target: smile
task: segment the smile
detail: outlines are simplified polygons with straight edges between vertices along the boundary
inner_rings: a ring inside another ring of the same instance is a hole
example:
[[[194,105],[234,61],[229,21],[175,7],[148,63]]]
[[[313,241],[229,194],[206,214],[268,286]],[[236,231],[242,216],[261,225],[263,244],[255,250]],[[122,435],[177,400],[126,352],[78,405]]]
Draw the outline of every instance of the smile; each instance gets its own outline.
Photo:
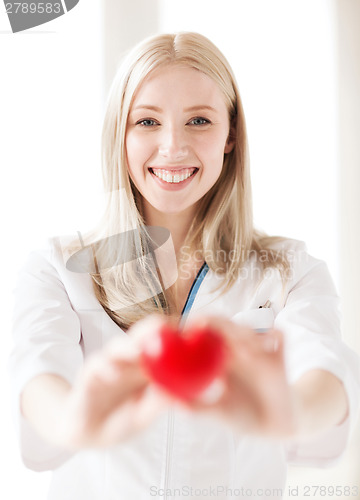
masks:
[[[167,183],[171,184],[176,183],[180,183],[186,181],[190,177],[194,175],[199,169],[195,167],[186,168],[174,169],[170,170],[157,168],[150,168],[149,171],[158,178]]]

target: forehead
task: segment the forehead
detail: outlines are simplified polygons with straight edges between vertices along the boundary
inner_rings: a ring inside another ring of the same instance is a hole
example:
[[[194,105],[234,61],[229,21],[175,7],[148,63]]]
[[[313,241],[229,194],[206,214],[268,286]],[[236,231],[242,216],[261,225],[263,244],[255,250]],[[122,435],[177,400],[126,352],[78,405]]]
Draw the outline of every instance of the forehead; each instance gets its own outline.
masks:
[[[170,64],[152,71],[144,80],[139,87],[134,96],[132,105],[132,109],[140,105],[157,105],[166,104],[194,106],[200,103],[210,105],[219,108],[226,108],[225,98],[222,91],[216,82],[203,72],[192,67]]]

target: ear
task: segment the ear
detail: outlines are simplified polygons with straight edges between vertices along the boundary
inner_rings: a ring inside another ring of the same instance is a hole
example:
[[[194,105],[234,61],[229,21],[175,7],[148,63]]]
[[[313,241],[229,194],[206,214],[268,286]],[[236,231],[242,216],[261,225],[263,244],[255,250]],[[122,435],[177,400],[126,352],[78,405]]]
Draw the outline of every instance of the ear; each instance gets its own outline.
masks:
[[[233,149],[235,145],[236,141],[236,130],[234,124],[231,124],[229,134],[225,145],[224,152],[225,154],[230,153]]]
[[[230,153],[233,149],[235,145],[235,139],[229,136],[225,145],[224,152],[225,154]]]

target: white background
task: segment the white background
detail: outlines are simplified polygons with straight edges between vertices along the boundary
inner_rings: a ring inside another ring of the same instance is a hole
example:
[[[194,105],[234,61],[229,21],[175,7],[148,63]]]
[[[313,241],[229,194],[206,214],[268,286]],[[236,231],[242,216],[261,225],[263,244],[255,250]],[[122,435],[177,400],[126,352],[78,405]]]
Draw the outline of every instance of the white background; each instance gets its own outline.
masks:
[[[48,236],[86,230],[98,216],[101,203],[100,137],[104,106],[101,7],[101,0],[82,0],[74,9],[61,18],[23,33],[12,34],[7,17],[0,9],[0,148],[2,255],[2,291],[3,339],[0,359],[3,370],[0,382],[5,401],[0,419],[1,467],[0,498],[45,500],[49,473],[37,474],[26,470],[21,464],[9,409],[9,390],[5,370],[11,343],[11,292],[18,267],[30,249],[36,247]],[[159,25],[153,31],[196,30],[211,38],[226,55],[236,74],[247,119],[253,184],[255,223],[267,232],[305,240],[311,253],[326,260],[337,285],[339,281],[338,249],[337,124],[335,37],[333,12],[327,0],[295,0],[181,1],[158,0],[153,2],[160,10]],[[348,458],[347,470],[358,466]],[[328,476],[315,476],[325,482],[330,480]],[[129,30],[137,28],[129,22]]]
[[[57,234],[72,233],[82,229],[96,217],[97,200],[101,194],[100,139],[102,117],[103,113],[100,4],[97,0],[82,1],[69,13],[49,23],[16,35],[3,32],[10,29],[7,17],[0,17],[0,46],[1,62],[0,101],[1,145],[0,149],[1,179],[0,186],[2,249],[1,261],[3,265],[2,282],[3,348],[0,353],[2,366],[5,370],[10,345],[11,325],[12,290],[17,269],[30,249],[41,245],[44,238]],[[0,498],[8,500],[44,500],[50,473],[40,474],[26,470],[21,464],[13,426],[9,412],[10,403],[5,403],[2,407],[0,430],[0,453],[1,467]],[[9,394],[6,375],[1,374],[1,394]]]

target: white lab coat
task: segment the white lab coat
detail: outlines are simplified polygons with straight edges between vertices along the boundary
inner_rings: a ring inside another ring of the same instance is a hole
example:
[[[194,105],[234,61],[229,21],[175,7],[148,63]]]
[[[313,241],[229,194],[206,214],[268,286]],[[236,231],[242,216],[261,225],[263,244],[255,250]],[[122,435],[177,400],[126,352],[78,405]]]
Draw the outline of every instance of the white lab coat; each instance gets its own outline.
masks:
[[[350,416],[343,424],[306,443],[290,445],[275,441],[236,434],[233,430],[203,416],[197,416],[172,408],[156,420],[145,430],[123,443],[101,450],[87,450],[71,455],[44,442],[20,415],[18,401],[22,388],[32,377],[42,373],[56,373],[71,383],[89,353],[100,348],[114,335],[126,335],[103,310],[95,297],[89,275],[66,270],[61,248],[64,239],[51,238],[46,248],[31,253],[20,273],[15,291],[14,334],[15,346],[10,359],[10,372],[14,387],[15,410],[23,460],[27,467],[37,471],[53,469],[53,478],[48,498],[52,500],[138,500],[212,497],[221,500],[237,498],[278,499],[285,484],[287,462],[314,466],[326,466],[338,460],[346,446],[357,418],[359,399],[359,358],[340,340],[338,298],[325,264],[307,254],[303,243],[293,240],[277,245],[276,249],[285,248],[291,259],[291,278],[284,288],[278,272],[273,270],[259,285],[257,263],[250,259],[233,287],[224,295],[211,291],[221,277],[205,268],[194,286],[188,299],[186,314],[220,314],[261,331],[274,326],[285,333],[285,358],[288,381],[293,384],[305,371],[315,368],[325,369],[336,375],[344,384],[350,402]],[[268,300],[272,303],[270,308],[258,308]]]

